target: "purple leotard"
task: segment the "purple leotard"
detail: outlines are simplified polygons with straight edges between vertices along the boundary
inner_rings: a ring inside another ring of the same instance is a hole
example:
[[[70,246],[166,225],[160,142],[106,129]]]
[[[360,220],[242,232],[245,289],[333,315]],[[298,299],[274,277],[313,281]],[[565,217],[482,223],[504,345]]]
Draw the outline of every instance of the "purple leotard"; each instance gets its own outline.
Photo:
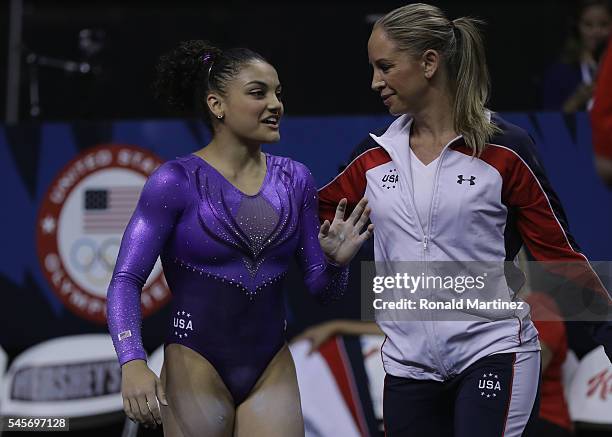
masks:
[[[173,321],[165,344],[178,343],[197,351],[215,367],[238,405],[244,400],[270,361],[284,344],[285,320],[282,285],[291,258],[295,256],[304,273],[307,287],[320,300],[335,298],[345,290],[348,270],[327,263],[318,241],[318,200],[313,178],[305,166],[288,158],[266,155],[267,172],[259,193],[252,196],[242,193],[204,160],[194,154],[162,164],[145,184],[135,212],[125,231],[114,273],[108,289],[108,323],[120,364],[136,359],[146,359],[140,332],[141,317],[140,292],[157,259],[161,255],[164,272],[173,295]]]

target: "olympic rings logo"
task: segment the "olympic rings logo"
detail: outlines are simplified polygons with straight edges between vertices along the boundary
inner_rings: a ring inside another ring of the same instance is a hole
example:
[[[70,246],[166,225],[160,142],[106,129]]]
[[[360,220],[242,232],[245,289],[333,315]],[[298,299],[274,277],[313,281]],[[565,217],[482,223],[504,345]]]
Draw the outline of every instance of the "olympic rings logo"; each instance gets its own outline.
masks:
[[[72,244],[69,252],[71,266],[86,277],[88,281],[97,285],[107,284],[112,274],[120,244],[120,239],[115,237],[105,239],[100,243],[91,238],[84,237],[78,239]]]

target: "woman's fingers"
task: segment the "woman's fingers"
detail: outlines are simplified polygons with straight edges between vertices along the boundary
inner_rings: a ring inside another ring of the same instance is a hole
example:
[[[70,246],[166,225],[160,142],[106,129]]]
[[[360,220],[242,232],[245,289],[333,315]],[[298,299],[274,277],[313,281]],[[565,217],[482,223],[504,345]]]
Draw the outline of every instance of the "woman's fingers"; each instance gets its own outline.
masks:
[[[367,223],[369,220],[370,215],[371,211],[371,208],[367,207],[366,207],[364,211],[359,218],[359,219],[355,225],[355,232],[356,234],[360,234],[363,228]]]
[[[307,355],[311,355],[316,352],[319,348],[321,344],[321,343],[318,339],[314,338],[312,338],[310,344],[309,351],[308,349]]]
[[[353,210],[348,220],[347,221],[352,224],[355,224],[359,220],[367,206],[368,200],[366,197],[363,197],[358,203],[354,209]]]
[[[135,360],[127,363],[122,366],[122,388],[123,402],[125,413],[130,419],[147,427],[156,427],[157,424],[161,424],[161,418],[160,403],[167,403],[164,390],[159,379],[146,365],[143,360]]]
[[[364,232],[358,237],[361,239],[361,243],[362,243],[368,240],[373,234],[374,229],[374,225],[372,224],[370,224],[367,228],[365,232]]]
[[[136,422],[140,424],[144,424],[145,422],[145,418],[142,413],[136,397],[129,397],[128,400],[130,404],[132,413],[135,418]]]
[[[145,395],[142,395],[135,399],[142,419],[142,423],[146,426],[155,426],[155,420],[149,407],[147,404],[147,399]]]
[[[337,220],[344,220],[344,216],[346,211],[347,202],[347,198],[342,198],[344,199],[341,199],[337,206],[335,214],[334,221]]]
[[[156,424],[159,425],[162,423],[162,419],[158,400],[154,393],[150,393],[152,394],[147,394],[146,399],[146,403],[148,407],[150,412],[154,419]]]
[[[136,422],[142,424],[146,423],[146,417],[142,414],[138,401],[136,397],[129,397],[128,400],[130,407],[131,412]]]
[[[123,398],[123,401],[124,411],[127,417],[131,420],[135,422],[139,422],[131,407],[130,402],[128,398]]]
[[[325,220],[323,224],[322,224],[320,228],[319,235],[324,237],[328,235],[329,230],[331,226],[329,220]]]

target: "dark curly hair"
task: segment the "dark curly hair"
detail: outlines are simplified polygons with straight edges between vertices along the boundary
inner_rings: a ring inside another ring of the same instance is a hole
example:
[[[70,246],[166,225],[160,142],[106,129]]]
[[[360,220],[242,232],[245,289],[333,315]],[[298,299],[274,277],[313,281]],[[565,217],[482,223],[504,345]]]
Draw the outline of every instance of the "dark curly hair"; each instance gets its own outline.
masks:
[[[160,57],[159,61],[156,67],[157,77],[154,86],[156,98],[165,102],[174,110],[182,115],[200,114],[208,127],[213,130],[213,116],[207,106],[206,99],[209,92],[214,91],[224,96],[228,84],[241,70],[244,66],[254,61],[267,62],[265,58],[250,49],[242,48],[235,48],[227,50],[222,50],[205,41],[199,40],[193,40],[180,43],[176,49]]]

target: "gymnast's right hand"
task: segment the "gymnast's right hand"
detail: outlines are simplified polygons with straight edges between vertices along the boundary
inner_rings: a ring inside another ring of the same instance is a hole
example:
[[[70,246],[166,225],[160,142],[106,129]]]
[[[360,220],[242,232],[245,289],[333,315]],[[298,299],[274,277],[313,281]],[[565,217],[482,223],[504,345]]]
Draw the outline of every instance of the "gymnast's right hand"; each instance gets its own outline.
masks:
[[[155,427],[162,422],[159,404],[168,405],[164,390],[160,380],[154,372],[150,370],[145,361],[139,359],[124,363],[122,367],[122,384],[121,389],[125,414],[133,421],[141,423],[146,427]]]

